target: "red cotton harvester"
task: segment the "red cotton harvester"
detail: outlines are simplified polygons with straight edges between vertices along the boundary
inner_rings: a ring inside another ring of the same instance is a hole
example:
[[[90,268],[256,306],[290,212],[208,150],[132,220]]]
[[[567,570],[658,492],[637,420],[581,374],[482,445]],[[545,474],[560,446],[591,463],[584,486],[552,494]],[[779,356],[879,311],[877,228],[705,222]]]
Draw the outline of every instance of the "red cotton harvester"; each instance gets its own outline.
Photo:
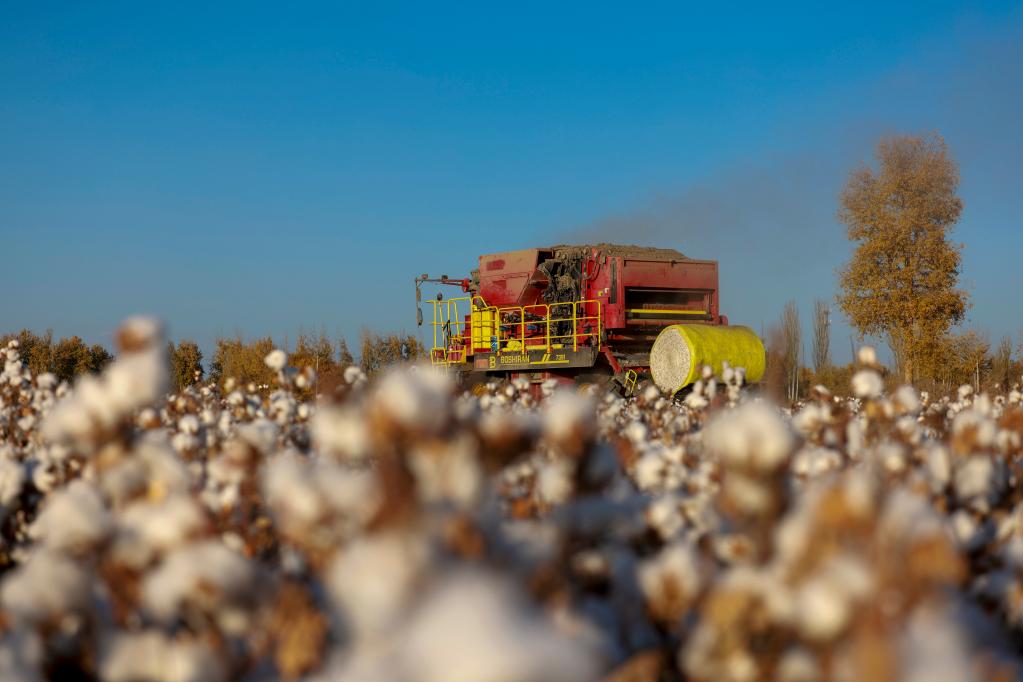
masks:
[[[747,381],[756,382],[763,376],[765,359],[762,341],[747,327],[730,326],[719,310],[718,262],[688,258],[676,250],[607,244],[594,244],[517,250],[480,256],[478,269],[465,279],[417,277],[416,282],[417,304],[422,302],[422,284],[433,283],[459,286],[463,295],[445,299],[441,293],[428,302],[432,307],[430,359],[432,363],[458,371],[469,384],[495,377],[525,377],[536,383],[552,378],[581,383],[615,379],[630,392],[640,375],[650,374],[660,388],[672,394],[697,380],[703,365],[710,365],[719,376],[725,364],[745,369]],[[424,324],[421,308],[416,322]]]

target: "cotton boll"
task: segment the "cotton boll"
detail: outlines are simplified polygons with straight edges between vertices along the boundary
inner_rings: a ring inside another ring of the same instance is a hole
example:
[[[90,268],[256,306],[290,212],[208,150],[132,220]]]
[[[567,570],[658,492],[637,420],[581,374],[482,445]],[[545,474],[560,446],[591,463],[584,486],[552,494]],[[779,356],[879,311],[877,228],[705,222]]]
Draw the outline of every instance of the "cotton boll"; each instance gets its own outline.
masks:
[[[544,397],[548,398],[552,396],[560,385],[557,379],[547,379],[541,383],[541,392]]]
[[[119,349],[125,353],[133,353],[153,348],[160,346],[162,351],[163,325],[155,318],[144,316],[133,316],[123,321],[115,333],[115,339]]]
[[[370,438],[364,415],[355,409],[348,407],[323,407],[316,412],[311,421],[311,432],[314,444],[321,451],[336,455],[344,460],[361,461],[370,456]]]
[[[835,638],[848,626],[851,618],[854,602],[866,597],[872,587],[872,579],[869,570],[860,561],[847,557],[841,557],[832,560],[816,574],[803,584],[796,594],[797,610],[800,631],[808,640],[820,642]]]
[[[372,398],[373,410],[380,416],[406,430],[436,433],[444,426],[450,415],[450,399],[453,387],[450,377],[434,369],[413,373],[396,368],[380,379]]]
[[[31,534],[49,549],[72,552],[84,552],[106,538],[112,527],[111,519],[100,496],[92,485],[82,480],[76,480],[50,498],[31,528]]]
[[[641,421],[632,421],[624,429],[623,434],[633,445],[640,446],[645,444],[648,438],[649,432],[648,428]]]
[[[867,518],[873,515],[876,509],[879,492],[877,481],[863,469],[852,469],[843,477],[841,487],[843,499],[852,513],[862,518]]]
[[[24,433],[30,432],[36,423],[37,419],[35,415],[31,414],[23,417],[16,422],[19,429]]]
[[[325,511],[318,493],[313,475],[307,462],[292,456],[280,456],[271,460],[262,477],[262,486],[267,503],[274,511],[283,530],[290,533],[299,533],[319,519]]]
[[[685,520],[680,509],[679,501],[674,495],[664,495],[657,498],[646,508],[645,515],[647,524],[656,531],[661,539],[666,540],[678,534],[685,526]]]
[[[967,511],[960,509],[953,513],[949,520],[950,528],[955,539],[960,548],[967,552],[973,551],[979,548],[990,538],[987,526],[978,524],[977,520]]]
[[[117,518],[118,526],[111,553],[115,559],[132,567],[141,567],[148,563],[155,555],[165,553],[181,545],[188,539],[198,534],[205,526],[205,518],[201,510],[190,496],[176,495],[155,504],[144,501],[129,505]]]
[[[886,542],[901,543],[921,538],[944,537],[944,528],[941,520],[923,498],[904,489],[896,489],[885,498],[877,532]]]
[[[355,470],[327,462],[319,462],[315,468],[313,476],[320,498],[336,515],[340,515],[352,528],[361,528],[371,520],[381,506],[382,496],[378,478],[372,470]]]
[[[804,406],[792,417],[792,425],[800,432],[807,435],[816,433],[828,420],[829,412],[827,407],[815,403],[811,403]]]
[[[140,680],[148,680],[164,682],[218,682],[227,678],[218,656],[206,643],[179,638],[170,638],[156,630],[135,633],[117,634],[100,662],[101,677],[107,682],[136,682]]]
[[[636,484],[641,490],[648,491],[659,489],[663,481],[666,470],[666,462],[658,452],[651,451],[644,454],[637,460],[634,466]]]
[[[366,524],[378,510],[381,502],[379,491],[373,472],[366,470],[349,470],[329,461],[311,462],[293,455],[275,457],[262,475],[262,486],[267,503],[273,511],[275,520],[285,537],[308,545],[329,546],[337,541],[338,537],[346,537]]]
[[[748,403],[719,415],[708,424],[703,433],[704,443],[708,450],[729,465],[752,468],[761,471],[769,471],[777,468],[785,461],[796,442],[790,430],[773,409],[757,403]]]
[[[665,547],[655,556],[642,562],[638,570],[638,581],[645,598],[648,609],[654,618],[665,623],[677,623],[696,598],[702,586],[704,569],[695,549],[687,543],[679,541]]]
[[[879,397],[883,391],[884,387],[883,381],[880,375],[875,371],[871,369],[864,369],[855,373],[851,380],[852,391],[855,396],[862,399],[871,399]]]
[[[282,426],[285,426],[293,420],[297,407],[297,403],[293,395],[283,390],[273,391],[269,398],[269,405],[268,414],[277,423]],[[297,381],[296,384],[299,388],[305,388],[305,386],[299,385]]]
[[[258,419],[238,427],[236,434],[239,440],[263,455],[273,452],[279,433],[279,426],[271,421],[264,419]]]
[[[857,360],[860,365],[870,367],[878,366],[879,364],[875,349],[871,346],[863,346],[857,350]]]
[[[161,346],[141,352],[122,356],[113,361],[104,372],[102,376],[105,390],[113,407],[119,415],[126,415],[138,408],[151,404],[161,397],[168,387],[168,373],[165,352]]]
[[[15,348],[8,348],[3,352],[2,356],[4,359],[4,374],[11,375],[15,375],[20,377],[22,366],[20,355]]]
[[[544,463],[539,469],[537,479],[537,491],[539,499],[547,504],[556,505],[565,504],[571,497],[574,490],[573,480],[575,471],[574,463],[564,458],[558,458]]]
[[[395,532],[360,537],[338,554],[328,568],[325,579],[330,594],[343,615],[345,625],[359,638],[385,635],[396,624],[400,622],[403,610],[419,589],[429,566],[430,552],[424,538]]]
[[[287,354],[282,350],[278,349],[274,349],[265,356],[264,361],[267,367],[276,372],[279,372],[284,369],[287,361]]]
[[[184,433],[175,433],[171,438],[171,445],[176,451],[186,456],[190,453],[196,451],[200,444],[199,439],[192,435]]]
[[[483,492],[485,483],[476,448],[476,441],[468,434],[461,434],[445,444],[420,445],[411,450],[408,462],[417,482],[421,498],[427,503],[447,501],[466,508],[471,507]]]
[[[590,398],[568,391],[559,391],[548,400],[543,411],[543,431],[547,439],[566,454],[578,454],[587,440],[591,439],[596,429],[595,406]]]
[[[765,516],[771,512],[776,511],[778,501],[773,487],[766,485],[761,479],[752,477],[739,473],[730,473],[725,477],[722,489],[723,495],[740,513],[750,516]]]
[[[710,404],[706,397],[704,397],[702,390],[698,392],[695,388],[690,394],[686,396],[683,402],[690,410],[699,411],[704,410]],[[699,380],[696,384],[700,384]]]
[[[842,463],[841,455],[832,449],[812,446],[802,448],[793,456],[792,465],[792,470],[795,474],[808,477],[816,477],[839,468]]]
[[[960,413],[954,418],[952,426],[953,435],[952,444],[956,451],[962,454],[984,451],[991,449],[994,444],[997,428],[994,421],[976,409],[967,409]]]
[[[198,417],[192,414],[188,414],[181,417],[178,422],[178,430],[183,433],[193,435],[198,433],[200,425]]]
[[[88,446],[91,438],[97,427],[108,428],[117,416],[110,407],[99,379],[90,375],[81,377],[76,386],[76,392],[67,396],[58,403],[43,422],[42,435],[48,442],[73,442],[84,448]]]
[[[51,460],[39,460],[31,470],[31,480],[34,487],[45,494],[52,492],[58,485],[60,478],[60,469],[59,465]]]
[[[53,550],[43,548],[32,552],[25,563],[6,576],[0,587],[0,603],[5,611],[21,621],[37,622],[85,608],[89,600],[90,586],[90,576],[80,567],[79,562]]]
[[[917,418],[911,415],[905,415],[897,419],[895,425],[897,431],[907,443],[914,445],[919,445],[923,437],[922,429]]]
[[[344,381],[349,385],[360,386],[366,382],[366,375],[359,367],[352,365],[345,368],[343,374]]]
[[[147,611],[160,621],[170,622],[177,618],[184,606],[193,606],[213,615],[222,606],[243,603],[254,598],[257,575],[254,566],[244,557],[232,551],[218,541],[206,540],[179,548],[170,553],[158,567],[147,575],[142,586],[142,602]]]
[[[161,493],[184,492],[190,488],[190,481],[188,473],[181,460],[176,454],[158,434],[141,439],[137,444],[133,454],[144,464],[152,495],[157,495]]]
[[[588,642],[570,638],[557,631],[539,614],[533,613],[522,599],[501,579],[479,571],[462,571],[451,575],[429,594],[408,625],[407,635],[403,638],[397,673],[398,679],[414,679],[420,682],[481,682],[485,680],[508,682],[582,682],[597,679],[599,671],[593,646]]]
[[[907,459],[905,449],[901,444],[888,442],[881,445],[876,449],[875,455],[876,459],[885,470],[890,473],[895,474],[903,472],[907,466]]]
[[[958,462],[954,473],[953,486],[957,499],[962,503],[970,506],[980,511],[987,511],[990,507],[1001,495],[1005,486],[1005,475],[1003,467],[993,459],[987,456],[975,455]]]
[[[317,379],[315,370],[305,366],[298,374],[295,378],[295,386],[301,389],[307,389],[315,386]]]
[[[912,386],[904,385],[896,390],[892,397],[894,403],[899,414],[914,415],[920,411],[921,407],[921,403],[916,391]]]

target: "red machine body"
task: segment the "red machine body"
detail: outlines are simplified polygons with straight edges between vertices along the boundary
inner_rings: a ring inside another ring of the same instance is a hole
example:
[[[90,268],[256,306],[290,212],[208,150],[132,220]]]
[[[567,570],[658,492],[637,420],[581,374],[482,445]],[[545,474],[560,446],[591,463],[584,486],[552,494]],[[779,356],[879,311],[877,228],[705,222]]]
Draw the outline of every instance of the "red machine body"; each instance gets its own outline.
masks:
[[[480,255],[478,268],[468,280],[446,281],[461,284],[473,309],[495,309],[496,323],[482,330],[488,319],[475,312],[462,315],[455,335],[447,334],[445,343],[435,342],[435,348],[443,346],[445,362],[451,364],[451,347],[466,371],[531,373],[537,378],[555,375],[603,374],[620,375],[630,370],[642,372],[649,366],[649,351],[660,330],[675,323],[728,324],[719,311],[718,261],[690,259],[676,250],[608,244],[564,245]],[[544,315],[564,321],[568,309],[572,310],[572,339],[551,332],[551,324],[544,321]],[[563,342],[555,345],[567,353],[526,357],[524,352],[554,347],[553,338]],[[544,360],[562,357],[562,368]],[[435,307],[435,335],[439,324],[451,328],[450,320],[438,324]],[[514,346],[501,345],[510,337]]]

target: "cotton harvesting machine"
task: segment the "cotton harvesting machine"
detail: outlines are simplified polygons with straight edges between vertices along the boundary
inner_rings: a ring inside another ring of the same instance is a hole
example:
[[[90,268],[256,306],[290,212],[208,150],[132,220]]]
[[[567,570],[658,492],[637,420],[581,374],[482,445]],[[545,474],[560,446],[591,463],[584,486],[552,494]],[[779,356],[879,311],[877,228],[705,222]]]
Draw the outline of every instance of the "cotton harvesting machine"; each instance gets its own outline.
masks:
[[[417,323],[423,326],[423,285],[457,286],[460,294],[445,299],[442,291],[424,302],[430,305],[431,363],[457,371],[471,385],[496,377],[525,377],[537,384],[552,378],[566,381],[597,382],[612,379],[631,392],[640,376],[649,375],[660,388],[673,394],[695,382],[706,364],[719,376],[725,365],[744,368],[747,382],[759,382],[765,370],[765,351],[761,340],[748,327],[730,326],[719,310],[718,262],[692,259],[673,249],[601,244],[525,249],[479,256],[479,266],[465,279],[416,277]]]

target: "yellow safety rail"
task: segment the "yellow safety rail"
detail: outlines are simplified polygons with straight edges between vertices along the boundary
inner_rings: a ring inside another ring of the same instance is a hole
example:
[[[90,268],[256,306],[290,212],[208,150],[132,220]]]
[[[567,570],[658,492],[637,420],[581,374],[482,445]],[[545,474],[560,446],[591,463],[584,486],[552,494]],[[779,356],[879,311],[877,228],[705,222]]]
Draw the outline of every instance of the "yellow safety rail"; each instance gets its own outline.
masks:
[[[520,352],[566,348],[578,350],[580,345],[600,348],[602,332],[602,310],[600,301],[594,299],[548,304],[538,304],[500,308],[488,305],[480,296],[468,296],[429,302],[433,307],[431,361],[435,365],[463,364],[477,352]],[[465,309],[469,310],[469,324],[465,319]],[[587,314],[587,306],[596,313]]]
[[[675,316],[705,316],[709,314],[707,311],[699,310],[662,309],[637,308],[635,309],[627,309],[625,312],[629,314],[657,314]]]

